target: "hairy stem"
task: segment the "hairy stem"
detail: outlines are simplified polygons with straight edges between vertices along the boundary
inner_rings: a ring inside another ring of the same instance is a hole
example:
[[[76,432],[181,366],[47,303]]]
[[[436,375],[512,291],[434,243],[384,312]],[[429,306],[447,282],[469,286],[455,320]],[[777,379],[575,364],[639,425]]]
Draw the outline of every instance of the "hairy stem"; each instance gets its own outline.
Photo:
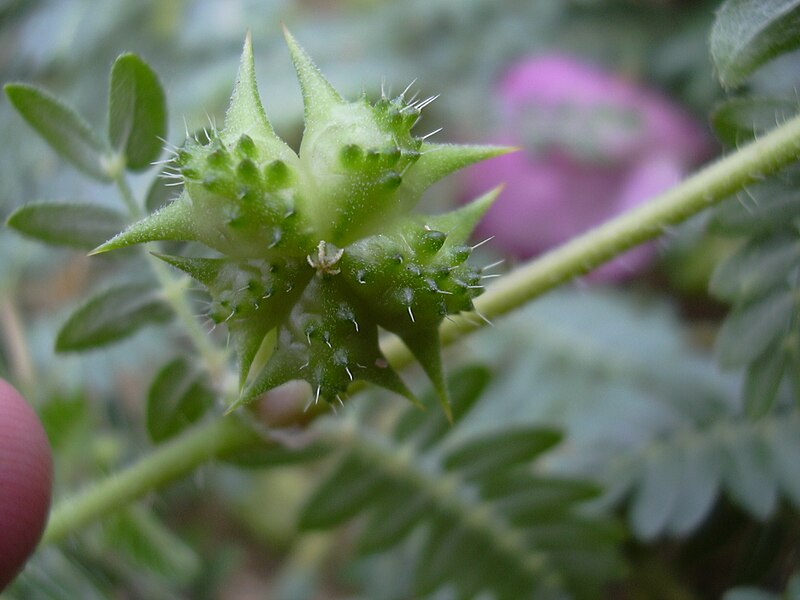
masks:
[[[549,290],[573,278],[584,274],[637,245],[657,237],[667,229],[724,200],[748,185],[761,180],[800,158],[800,115],[788,121],[762,138],[709,165],[673,188],[657,196],[650,201],[579,236],[559,247],[523,265],[500,279],[475,301],[476,309],[488,319],[505,314]],[[470,331],[483,326],[487,322],[472,315],[459,315],[451,321],[445,321],[440,329],[442,343],[450,343]],[[393,365],[402,366],[411,360],[411,355],[398,339],[392,337],[383,347]]]
[[[136,500],[149,492],[186,475],[202,464],[216,457],[238,449],[254,446],[264,442],[256,433],[235,416],[205,422],[187,430],[179,436],[165,443],[132,465],[57,505],[52,512],[42,540],[43,545],[59,542],[88,524]]]
[[[668,227],[679,223],[726,198],[750,184],[774,173],[800,157],[800,117],[795,117],[759,140],[712,164],[648,203],[600,226],[510,273],[478,299],[476,308],[489,318],[502,315],[566,281],[583,274],[638,244],[656,237]],[[130,467],[82,494],[56,507],[44,538],[45,543],[61,540],[70,532],[168,482],[183,476],[201,463],[214,457],[224,448],[253,445],[265,442],[240,423],[229,417],[189,430]],[[482,324],[473,319],[460,317],[451,322],[444,322],[441,328],[443,342],[450,343]],[[383,345],[387,358],[398,367],[411,362],[411,355],[397,338],[390,338]]]
[[[228,355],[227,351],[218,347],[203,329],[195,315],[186,296],[186,291],[191,281],[188,276],[175,276],[170,268],[151,254],[145,252],[148,262],[162,289],[165,299],[169,304],[182,324],[185,332],[198,352],[210,376],[220,390],[224,390],[226,369]],[[114,179],[119,192],[129,210],[129,216],[133,222],[145,216],[141,206],[136,200],[125,177],[123,173]]]

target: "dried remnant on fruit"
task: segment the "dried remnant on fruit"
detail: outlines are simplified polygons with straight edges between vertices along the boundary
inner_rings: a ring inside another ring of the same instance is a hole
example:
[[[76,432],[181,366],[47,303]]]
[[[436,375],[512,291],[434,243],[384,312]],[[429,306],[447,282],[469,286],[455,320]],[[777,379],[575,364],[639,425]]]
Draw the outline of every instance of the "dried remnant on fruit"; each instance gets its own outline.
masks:
[[[364,96],[353,102],[345,101],[326,80],[290,34],[285,35],[303,92],[306,129],[297,155],[274,132],[261,105],[256,86],[250,38],[246,40],[238,78],[222,131],[212,130],[203,141],[192,139],[174,153],[171,165],[184,190],[177,200],[137,223],[94,251],[100,252],[144,242],[160,240],[196,241],[219,253],[219,258],[157,256],[206,285],[212,299],[209,318],[228,327],[239,358],[241,394],[235,406],[250,401],[265,391],[292,379],[304,379],[311,384],[316,399],[337,400],[353,380],[371,381],[414,400],[411,393],[383,356],[378,345],[378,327],[397,333],[422,364],[440,394],[443,407],[449,411],[440,358],[438,327],[444,316],[473,309],[472,300],[482,291],[480,270],[466,263],[472,249],[466,242],[474,226],[496,196],[496,190],[454,212],[433,216],[410,214],[427,187],[455,170],[508,151],[502,147],[431,144],[411,133],[426,102],[383,96],[373,104]],[[268,359],[253,363],[266,340],[271,345]]]

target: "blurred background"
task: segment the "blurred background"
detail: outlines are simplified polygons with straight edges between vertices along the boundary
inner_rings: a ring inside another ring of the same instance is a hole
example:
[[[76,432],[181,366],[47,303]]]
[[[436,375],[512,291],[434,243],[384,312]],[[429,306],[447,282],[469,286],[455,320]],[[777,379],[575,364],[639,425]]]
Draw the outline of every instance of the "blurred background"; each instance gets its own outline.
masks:
[[[505,181],[506,189],[480,229],[495,240],[481,248],[486,263],[504,259],[500,273],[663,191],[722,151],[709,126],[709,113],[724,96],[713,75],[706,42],[718,2],[697,0],[184,0],[1,0],[0,5],[0,80],[40,84],[78,109],[95,128],[105,129],[108,69],[120,52],[135,51],[158,71],[169,101],[169,143],[181,145],[185,132],[223,119],[246,30],[253,33],[258,81],[267,113],[278,133],[296,149],[302,134],[302,102],[280,26],[284,22],[343,96],[355,99],[364,88],[374,98],[384,86],[397,95],[410,83],[422,98],[438,94],[415,131],[421,135],[442,128],[433,141],[502,143],[520,146],[520,152],[486,162],[436,185],[420,210],[444,211]],[[585,511],[621,522],[624,533],[615,547],[627,566],[613,572],[603,598],[715,598],[738,584],[781,589],[797,564],[798,519],[777,484],[757,480],[758,465],[741,466],[752,485],[743,491],[722,466],[692,507],[660,503],[654,480],[667,491],[680,485],[657,461],[700,440],[717,439],[721,449],[757,435],[742,418],[738,373],[719,372],[710,351],[713,335],[728,307],[706,293],[710,272],[737,242],[706,233],[704,215],[573,283],[450,349],[446,362],[451,370],[478,364],[488,375],[486,388],[469,416],[447,436],[452,443],[517,422],[557,426],[566,438],[535,467],[544,473],[593,480],[602,491]],[[381,554],[359,557],[352,547],[358,523],[324,531],[300,531],[298,513],[330,464],[320,462],[243,471],[223,464],[211,465],[102,527],[95,527],[63,546],[40,551],[8,598],[411,598],[406,580],[420,542],[415,537]],[[144,426],[144,398],[157,370],[183,347],[177,327],[149,328],[102,352],[55,355],[52,349],[57,328],[90,290],[117,276],[126,258],[87,259],[81,252],[43,247],[5,229],[0,234],[0,373],[18,386],[42,414],[56,454],[56,499],[150,449]],[[89,182],[65,164],[30,131],[4,98],[0,103],[0,220],[28,201],[89,201],[112,206],[119,202],[112,187]],[[376,432],[397,409],[378,394],[355,400],[378,409],[342,416]],[[796,64],[786,59],[750,82],[750,92],[769,92],[796,79]],[[143,196],[156,170],[133,179],[134,192]],[[468,598],[446,585],[429,597]],[[412,370],[413,388],[424,393],[425,381]]]

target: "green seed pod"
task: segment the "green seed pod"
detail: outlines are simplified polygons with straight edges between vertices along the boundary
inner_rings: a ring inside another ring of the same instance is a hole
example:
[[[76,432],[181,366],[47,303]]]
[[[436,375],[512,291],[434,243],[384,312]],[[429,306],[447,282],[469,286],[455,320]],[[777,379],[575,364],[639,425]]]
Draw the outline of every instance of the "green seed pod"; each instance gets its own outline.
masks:
[[[499,192],[495,190],[462,209],[428,218],[410,214],[425,190],[439,179],[469,164],[507,152],[508,148],[428,143],[411,132],[428,100],[416,103],[383,95],[374,105],[365,97],[349,103],[336,92],[288,32],[286,38],[301,86],[305,108],[305,132],[297,155],[275,134],[263,110],[255,83],[251,39],[246,39],[239,74],[222,130],[209,131],[207,143],[190,139],[174,156],[185,188],[178,199],[100,246],[95,253],[156,240],[196,241],[220,253],[216,259],[157,255],[205,285],[211,296],[210,320],[228,327],[240,364],[241,395],[231,408],[250,401],[266,391],[289,380],[304,379],[311,384],[315,400],[339,401],[352,381],[365,379],[413,400],[413,396],[383,356],[378,345],[379,327],[397,333],[420,361],[439,393],[443,407],[450,414],[439,351],[438,327],[444,316],[473,309],[472,301],[481,291],[479,272],[466,262],[472,250],[466,243],[472,229]]]

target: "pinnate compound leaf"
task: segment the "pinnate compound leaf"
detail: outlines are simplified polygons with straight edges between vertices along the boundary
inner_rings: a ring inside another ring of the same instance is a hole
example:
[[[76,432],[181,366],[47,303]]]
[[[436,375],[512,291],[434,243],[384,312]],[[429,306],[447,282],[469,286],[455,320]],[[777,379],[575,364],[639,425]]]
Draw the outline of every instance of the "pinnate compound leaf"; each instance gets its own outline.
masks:
[[[205,374],[183,356],[171,361],[162,368],[152,382],[148,394],[146,420],[148,433],[153,441],[162,442],[172,437],[193,423],[199,420],[212,405],[215,395]]]
[[[711,116],[711,123],[716,134],[725,145],[734,148],[753,140],[776,127],[796,114],[798,110],[797,102],[782,98],[741,97],[729,99],[715,108]]]
[[[81,116],[75,111],[50,94],[34,86],[19,83],[5,85],[5,92],[12,105],[34,130],[60,155],[85,174],[102,181],[109,181],[111,177],[106,167],[108,163],[109,149],[95,134]]]
[[[172,315],[171,310],[152,286],[140,283],[118,284],[95,295],[73,313],[58,333],[55,349],[60,352],[71,351],[84,351],[118,341],[132,334],[144,325],[167,321]]]
[[[125,216],[116,210],[94,204],[80,203],[43,203],[26,204],[13,212],[7,220],[7,225],[23,234],[48,244],[67,246],[90,250],[116,234],[125,224]]]
[[[719,8],[710,38],[710,48],[712,60],[721,83],[727,87],[737,87],[754,71],[766,62],[800,46],[800,0],[728,0]]]
[[[118,57],[112,66],[109,93],[109,118],[108,135],[112,147],[124,156],[126,166],[129,170],[136,171],[147,169],[158,157],[163,149],[161,139],[166,138],[167,126],[167,115],[165,95],[158,78],[154,71],[140,58],[134,54],[126,53]]]

